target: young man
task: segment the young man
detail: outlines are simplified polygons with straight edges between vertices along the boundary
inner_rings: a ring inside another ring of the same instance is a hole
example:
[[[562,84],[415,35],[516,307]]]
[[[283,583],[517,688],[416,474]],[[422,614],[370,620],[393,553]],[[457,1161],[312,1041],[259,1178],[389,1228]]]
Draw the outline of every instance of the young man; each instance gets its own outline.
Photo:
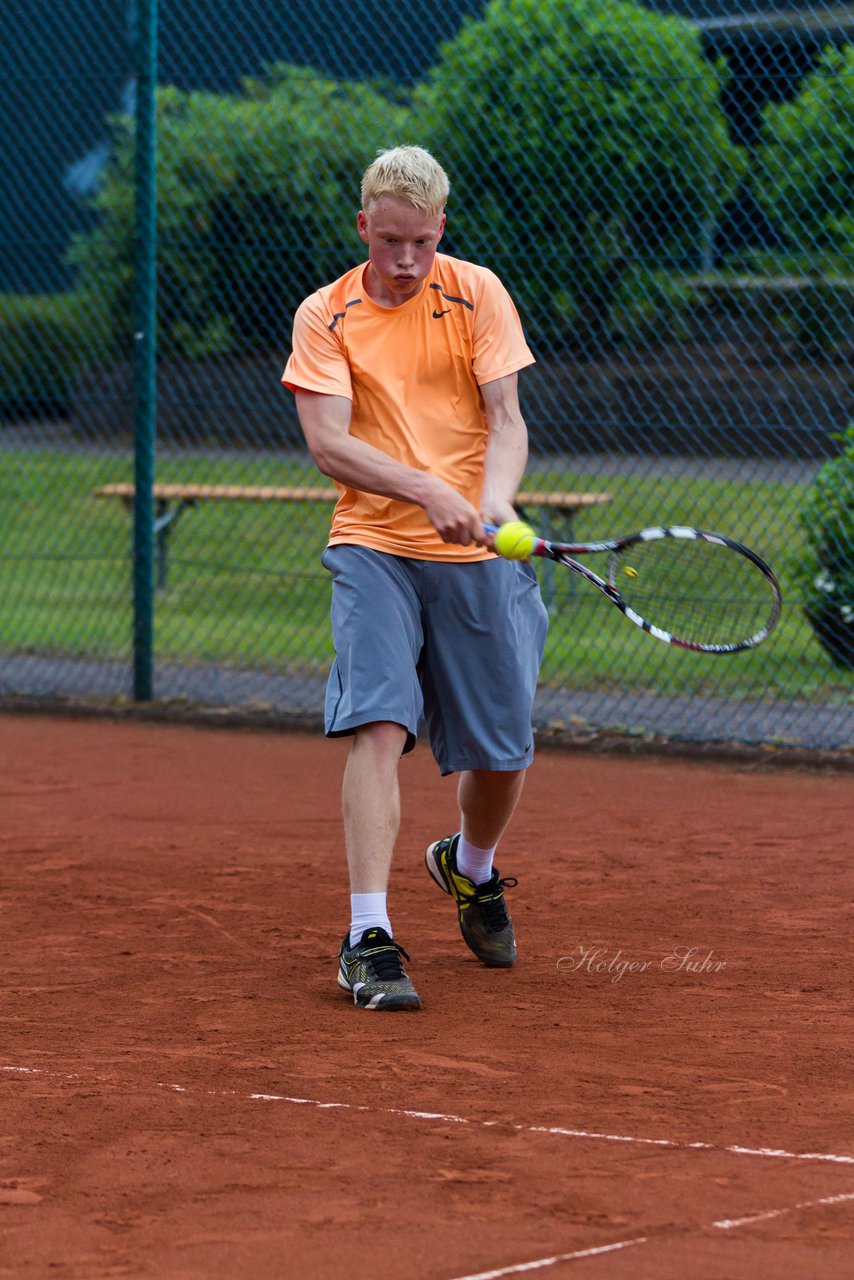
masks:
[[[517,399],[517,371],[533,362],[513,303],[496,277],[486,269],[436,253],[445,225],[448,179],[439,164],[421,147],[401,147],[382,153],[364,173],[357,227],[370,259],[304,301],[295,316],[292,350],[282,381],[295,393],[299,418],[312,458],[340,491],[323,563],[333,576],[332,619],[336,656],[326,692],[326,733],[354,737],[343,780],[343,814],[351,893],[351,925],[340,950],[338,982],[362,1009],[417,1009],[421,1003],[400,959],[409,958],[393,937],[385,899],[400,813],[398,763],[413,746],[422,711],[441,773],[459,772],[460,830],[426,849],[427,868],[438,885],[455,899],[463,939],[484,964],[506,968],[517,958],[513,928],[504,902],[504,882],[493,865],[494,851],[514,811],[532,755],[531,711],[546,632],[546,614],[531,566],[496,558],[483,526],[517,518],[512,505],[527,459],[527,434]]]

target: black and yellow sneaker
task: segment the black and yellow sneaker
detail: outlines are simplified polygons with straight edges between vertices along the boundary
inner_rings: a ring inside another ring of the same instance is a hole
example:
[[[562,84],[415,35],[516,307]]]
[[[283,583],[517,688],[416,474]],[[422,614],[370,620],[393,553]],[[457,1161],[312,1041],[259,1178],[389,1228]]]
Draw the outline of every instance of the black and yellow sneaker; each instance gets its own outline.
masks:
[[[357,946],[350,948],[348,934],[343,941],[339,954],[338,984],[342,989],[352,992],[356,1007],[372,1010],[394,1010],[417,1009],[421,1007],[421,1001],[402,965],[401,956],[409,960],[409,956],[389,935],[384,929],[376,927],[366,930]]]
[[[464,940],[475,955],[485,964],[492,967],[510,967],[517,961],[514,931],[504,898],[504,889],[515,887],[518,881],[514,878],[500,879],[497,870],[493,869],[490,880],[482,884],[476,884],[458,871],[456,857],[459,837],[459,833],[431,844],[426,851],[425,859],[428,871],[441,888],[456,900],[460,929]]]

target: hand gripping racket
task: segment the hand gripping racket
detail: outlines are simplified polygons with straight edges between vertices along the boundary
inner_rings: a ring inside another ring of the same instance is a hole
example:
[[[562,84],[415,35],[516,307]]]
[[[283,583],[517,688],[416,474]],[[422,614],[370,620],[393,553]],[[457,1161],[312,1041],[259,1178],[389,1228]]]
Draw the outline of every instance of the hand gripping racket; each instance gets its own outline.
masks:
[[[780,616],[782,604],[779,584],[769,565],[751,549],[723,535],[687,526],[650,527],[623,538],[580,544],[558,544],[533,535],[533,544],[523,540],[524,556],[517,552],[509,558],[543,557],[564,565],[601,591],[632,623],[656,638],[677,647],[710,654],[729,654],[756,647],[769,636]],[[572,557],[604,553],[608,555],[607,577],[601,577]],[[483,525],[487,533],[499,532],[495,526]]]

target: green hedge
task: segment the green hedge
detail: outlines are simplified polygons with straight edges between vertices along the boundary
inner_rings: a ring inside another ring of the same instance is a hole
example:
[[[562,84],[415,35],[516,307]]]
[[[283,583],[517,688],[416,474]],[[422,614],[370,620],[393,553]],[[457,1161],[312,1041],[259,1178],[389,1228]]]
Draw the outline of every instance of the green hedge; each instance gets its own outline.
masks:
[[[845,279],[834,275],[803,274],[788,257],[764,254],[748,259],[745,272],[720,271],[688,281],[693,301],[700,315],[712,308],[739,318],[746,328],[775,335],[783,350],[795,357],[819,358],[833,356],[843,351],[854,333],[854,274]]]
[[[76,376],[86,365],[94,363],[105,353],[106,319],[102,296],[92,297],[80,291],[75,293],[31,296],[0,295],[0,411],[6,416],[34,413],[65,413],[68,409]]]

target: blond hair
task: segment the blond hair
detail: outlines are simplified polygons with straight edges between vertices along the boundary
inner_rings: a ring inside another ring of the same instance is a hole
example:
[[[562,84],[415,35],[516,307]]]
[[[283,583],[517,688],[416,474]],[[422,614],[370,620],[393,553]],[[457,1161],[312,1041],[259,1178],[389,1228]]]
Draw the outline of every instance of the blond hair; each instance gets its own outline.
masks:
[[[380,153],[364,173],[361,186],[362,209],[367,212],[372,204],[385,196],[409,203],[422,212],[436,214],[443,212],[449,193],[449,181],[445,172],[429,152],[419,146],[399,146]]]

